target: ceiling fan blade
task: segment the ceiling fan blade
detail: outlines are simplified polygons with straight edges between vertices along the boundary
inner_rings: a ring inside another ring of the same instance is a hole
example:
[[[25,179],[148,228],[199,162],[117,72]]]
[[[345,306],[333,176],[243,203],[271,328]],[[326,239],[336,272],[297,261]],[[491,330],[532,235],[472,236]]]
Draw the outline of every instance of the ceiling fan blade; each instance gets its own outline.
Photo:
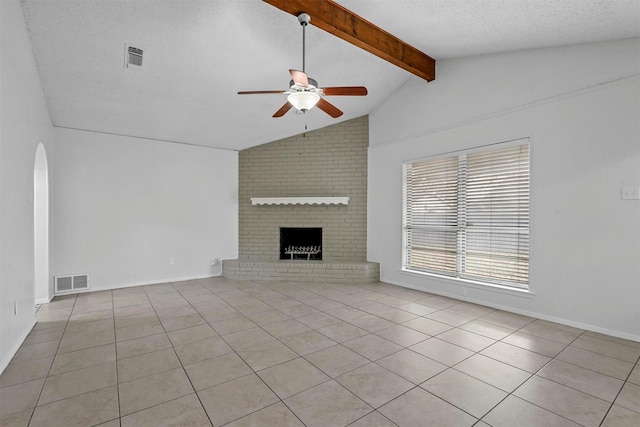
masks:
[[[280,90],[266,90],[264,91],[242,91],[238,92],[239,95],[254,94],[283,94],[287,92]]]
[[[290,69],[290,73],[293,81],[298,85],[303,87],[307,87],[309,84],[307,75],[304,72],[296,70]]]
[[[320,98],[316,105],[317,107],[334,118],[340,117],[340,116],[344,113],[332,104],[322,98]]]
[[[329,96],[341,95],[346,96],[364,96],[368,94],[366,87],[360,86],[346,86],[344,87],[328,87],[322,88],[324,95]]]
[[[287,102],[271,117],[278,118],[276,117],[281,117],[285,114],[293,107],[291,103]]]

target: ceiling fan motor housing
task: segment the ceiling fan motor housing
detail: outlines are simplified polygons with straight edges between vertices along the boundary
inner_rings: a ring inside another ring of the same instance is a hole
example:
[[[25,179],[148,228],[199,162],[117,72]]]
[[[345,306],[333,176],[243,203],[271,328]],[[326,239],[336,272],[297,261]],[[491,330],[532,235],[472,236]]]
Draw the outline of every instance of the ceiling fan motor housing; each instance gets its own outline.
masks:
[[[312,89],[316,89],[318,88],[318,84],[316,80],[312,78],[307,77],[308,81],[308,85],[307,88]],[[290,82],[289,87],[293,89],[294,87],[295,86],[300,87],[293,81],[295,80],[290,80]]]

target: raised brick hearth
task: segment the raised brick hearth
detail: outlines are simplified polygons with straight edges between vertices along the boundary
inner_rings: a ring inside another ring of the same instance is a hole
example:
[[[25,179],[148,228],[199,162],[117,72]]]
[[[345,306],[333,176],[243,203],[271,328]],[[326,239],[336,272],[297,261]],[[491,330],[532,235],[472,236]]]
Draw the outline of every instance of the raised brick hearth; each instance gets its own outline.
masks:
[[[287,260],[263,261],[237,260],[224,260],[222,264],[223,277],[245,280],[266,280],[308,282],[343,283],[358,284],[375,282],[379,281],[379,264],[372,262],[352,262]]]

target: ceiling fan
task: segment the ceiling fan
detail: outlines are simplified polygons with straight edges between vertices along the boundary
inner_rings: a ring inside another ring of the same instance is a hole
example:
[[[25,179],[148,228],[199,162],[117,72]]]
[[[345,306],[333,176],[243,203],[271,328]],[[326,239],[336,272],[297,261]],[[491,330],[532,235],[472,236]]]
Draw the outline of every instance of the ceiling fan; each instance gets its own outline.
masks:
[[[242,91],[238,92],[239,95],[254,94],[287,94],[287,101],[273,116],[274,118],[284,116],[291,108],[295,108],[299,112],[305,113],[315,106],[329,115],[334,118],[340,117],[344,113],[332,104],[325,100],[322,96],[363,96],[367,95],[367,90],[364,86],[319,87],[317,81],[307,76],[305,69],[305,29],[312,18],[306,13],[302,13],[298,15],[298,20],[303,29],[303,54],[302,71],[291,69],[289,71],[292,79],[288,90]]]

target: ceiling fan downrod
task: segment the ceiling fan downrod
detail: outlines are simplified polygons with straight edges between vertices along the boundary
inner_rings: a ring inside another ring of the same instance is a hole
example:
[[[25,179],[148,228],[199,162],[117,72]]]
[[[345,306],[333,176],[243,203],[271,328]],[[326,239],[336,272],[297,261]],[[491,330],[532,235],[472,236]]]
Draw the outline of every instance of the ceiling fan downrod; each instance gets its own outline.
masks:
[[[302,13],[298,15],[298,20],[303,30],[302,56],[302,72],[306,74],[305,65],[305,48],[306,40],[305,33],[306,27],[310,21],[311,19],[310,15],[306,13]]]

